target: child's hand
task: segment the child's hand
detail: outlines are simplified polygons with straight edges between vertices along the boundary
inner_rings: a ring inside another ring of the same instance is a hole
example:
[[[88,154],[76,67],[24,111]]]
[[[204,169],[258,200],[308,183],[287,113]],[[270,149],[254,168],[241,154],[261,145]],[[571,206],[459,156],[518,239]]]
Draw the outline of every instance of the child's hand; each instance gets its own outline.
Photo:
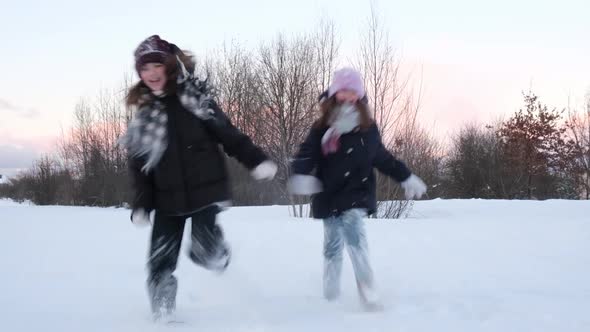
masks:
[[[416,175],[412,174],[409,178],[402,182],[401,185],[405,192],[406,199],[410,200],[413,199],[417,199],[423,196],[427,192],[427,187],[425,183]]]
[[[307,175],[295,174],[289,180],[287,184],[288,189],[290,193],[298,195],[309,195],[317,193],[322,191],[322,184],[320,180],[313,176]]]
[[[151,223],[149,215],[143,208],[139,208],[134,210],[133,209],[131,216],[131,220],[134,225],[138,227],[145,227],[151,225]]]
[[[277,165],[273,162],[269,160],[266,160],[258,165],[257,167],[252,170],[251,174],[254,179],[259,180],[272,180],[274,177],[277,171]]]

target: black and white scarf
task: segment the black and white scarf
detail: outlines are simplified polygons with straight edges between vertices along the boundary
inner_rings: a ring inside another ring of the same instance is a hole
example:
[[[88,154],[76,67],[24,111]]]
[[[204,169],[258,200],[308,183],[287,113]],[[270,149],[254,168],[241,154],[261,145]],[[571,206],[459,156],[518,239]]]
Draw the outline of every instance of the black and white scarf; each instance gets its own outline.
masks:
[[[126,133],[120,140],[120,144],[127,149],[131,157],[144,159],[144,164],[141,170],[146,174],[158,164],[168,145],[167,126],[168,117],[165,109],[166,105],[161,101],[162,95],[158,96],[151,92],[146,92],[141,98],[139,107],[134,113],[134,117],[130,123]],[[178,59],[178,65],[181,73],[177,79],[179,99],[183,107],[200,119],[207,120],[215,117],[215,113],[211,106],[212,99],[211,90],[206,80],[199,80],[192,73],[188,73],[182,62]]]

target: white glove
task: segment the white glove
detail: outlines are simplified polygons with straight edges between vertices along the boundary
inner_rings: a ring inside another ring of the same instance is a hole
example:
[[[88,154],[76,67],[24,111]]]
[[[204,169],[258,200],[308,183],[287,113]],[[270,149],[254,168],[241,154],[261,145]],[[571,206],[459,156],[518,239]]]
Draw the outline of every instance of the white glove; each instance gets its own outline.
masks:
[[[269,160],[267,160],[261,163],[251,171],[251,175],[254,179],[259,180],[272,180],[274,177],[277,171],[277,165],[273,162]]]
[[[139,209],[134,210],[131,215],[131,220],[134,225],[138,227],[145,227],[151,225],[150,217],[148,213],[143,208],[139,208]]]
[[[427,192],[427,187],[425,183],[416,175],[412,174],[409,178],[402,182],[401,185],[405,192],[406,199],[410,200],[413,199],[417,199],[423,196]]]
[[[309,195],[317,193],[323,190],[321,181],[317,178],[310,175],[305,175],[297,174],[290,177],[287,184],[288,191],[293,194],[300,195]]]

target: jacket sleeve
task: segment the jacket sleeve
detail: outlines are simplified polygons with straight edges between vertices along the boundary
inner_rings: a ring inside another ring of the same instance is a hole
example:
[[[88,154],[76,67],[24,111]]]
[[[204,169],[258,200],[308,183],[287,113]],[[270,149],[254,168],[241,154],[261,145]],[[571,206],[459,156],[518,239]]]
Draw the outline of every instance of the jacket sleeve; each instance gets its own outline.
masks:
[[[373,161],[373,165],[382,173],[392,178],[398,182],[402,182],[409,178],[412,173],[409,169],[405,164],[394,157],[385,147],[382,142],[380,133],[376,127],[375,128],[377,143],[377,149],[375,157]]]
[[[268,158],[261,148],[255,145],[247,135],[243,133],[231,123],[229,119],[216,103],[212,100],[210,107],[214,113],[211,119],[204,120],[205,125],[210,132],[223,147],[225,152],[230,156],[235,158],[248,169],[253,169]]]
[[[131,183],[133,191],[132,209],[134,210],[140,208],[145,209],[148,213],[154,209],[154,201],[153,197],[154,193],[153,172],[146,174],[141,170],[143,162],[137,158],[129,157],[129,168]]]
[[[311,129],[305,141],[301,144],[297,153],[291,163],[291,169],[292,173],[296,174],[309,175],[314,170],[318,163],[321,156],[321,134],[319,130],[315,129]]]

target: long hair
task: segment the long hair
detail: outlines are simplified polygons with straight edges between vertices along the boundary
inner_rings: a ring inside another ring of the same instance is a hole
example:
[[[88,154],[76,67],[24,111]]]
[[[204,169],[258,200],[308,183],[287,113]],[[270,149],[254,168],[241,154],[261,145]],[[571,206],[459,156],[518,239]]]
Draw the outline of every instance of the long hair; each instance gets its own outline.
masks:
[[[319,107],[320,117],[316,120],[314,124],[314,128],[321,128],[328,127],[332,124],[329,123],[333,111],[342,104],[336,100],[335,94],[334,96],[324,99],[320,102]],[[360,115],[360,126],[361,130],[367,130],[374,122],[370,114],[369,107],[367,103],[364,100],[360,99],[355,104],[356,108]]]
[[[194,73],[195,67],[195,60],[191,53],[187,51],[183,51],[173,44],[170,43],[173,53],[168,55],[163,63],[166,71],[166,83],[164,87],[164,93],[167,95],[174,95],[177,91],[177,79],[180,72],[177,57],[180,59],[189,73]],[[142,96],[150,92],[149,88],[145,84],[141,79],[140,81],[130,88],[126,96],[126,107],[139,106],[143,103]]]

